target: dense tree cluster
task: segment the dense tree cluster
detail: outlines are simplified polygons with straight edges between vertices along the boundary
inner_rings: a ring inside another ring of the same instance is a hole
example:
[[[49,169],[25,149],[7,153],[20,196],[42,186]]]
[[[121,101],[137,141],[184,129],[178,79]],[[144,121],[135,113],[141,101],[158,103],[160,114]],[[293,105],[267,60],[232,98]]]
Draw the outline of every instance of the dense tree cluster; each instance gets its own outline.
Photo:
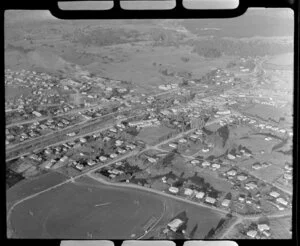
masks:
[[[155,45],[161,45],[174,46],[178,46],[178,42],[186,35],[177,32],[175,31],[159,28],[153,28],[150,32],[150,37],[155,43]]]
[[[80,43],[87,45],[105,46],[109,45],[125,43],[134,41],[138,41],[142,40],[141,34],[138,31],[134,30],[130,30],[118,29],[114,30],[108,29],[101,29],[85,31],[78,28],[74,32],[71,38],[73,42]],[[65,34],[64,37],[66,38],[70,38],[70,35]]]
[[[218,58],[222,56],[222,54],[220,50],[216,48],[212,47],[204,46],[201,44],[196,44],[194,47],[193,52],[197,53],[198,55],[203,56],[206,58]]]

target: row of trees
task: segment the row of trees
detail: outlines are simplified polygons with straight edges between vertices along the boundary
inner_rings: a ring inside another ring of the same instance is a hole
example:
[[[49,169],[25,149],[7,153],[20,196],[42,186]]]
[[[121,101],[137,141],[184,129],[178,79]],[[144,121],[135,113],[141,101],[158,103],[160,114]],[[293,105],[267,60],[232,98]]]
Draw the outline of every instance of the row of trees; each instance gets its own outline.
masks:
[[[218,224],[214,229],[214,227],[212,228],[211,229],[204,238],[205,239],[211,239],[215,237],[221,230],[227,226],[229,222],[232,218],[233,217],[231,213],[229,213],[224,217],[226,218],[221,218]]]

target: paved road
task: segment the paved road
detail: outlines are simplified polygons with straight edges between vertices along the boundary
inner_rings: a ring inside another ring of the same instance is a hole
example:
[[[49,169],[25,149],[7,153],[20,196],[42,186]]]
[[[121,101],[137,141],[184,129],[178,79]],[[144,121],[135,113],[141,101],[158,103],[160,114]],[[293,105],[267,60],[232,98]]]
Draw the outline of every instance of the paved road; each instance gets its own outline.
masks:
[[[74,114],[91,109],[102,109],[106,107],[110,106],[110,107],[114,105],[114,103],[107,103],[99,105],[98,105],[86,107],[84,108],[74,109],[67,112],[55,115],[48,116],[35,118],[33,119],[22,121],[17,122],[6,125],[6,128],[10,128],[11,127],[16,126],[38,122],[49,119],[57,118],[62,117],[69,115]]]
[[[53,143],[54,144],[47,145],[47,147],[55,146],[61,144],[71,141],[72,141],[81,137],[87,136],[92,134],[104,131],[112,127],[113,126],[109,125],[107,126],[106,126],[88,133],[77,135],[73,137],[68,138],[64,140]],[[15,155],[14,157],[7,159],[6,158],[6,162],[20,157],[32,153],[30,152],[25,152],[18,155]],[[40,147],[36,149],[34,150],[41,150],[45,148],[46,147]]]
[[[206,207],[224,214],[228,213],[229,211],[218,208],[213,207],[203,204],[198,203],[187,199],[158,191],[144,187],[131,184],[125,184],[111,183],[99,178],[92,175],[92,171],[93,172],[104,167],[112,164],[116,162],[127,158],[138,153],[133,152],[111,161],[100,167],[98,166],[91,168],[86,172],[84,172],[76,176],[49,188],[31,195],[24,198],[18,201],[11,206],[7,213],[7,217],[8,225],[10,225],[10,217],[12,212],[15,207],[25,201],[35,197],[45,192],[50,191],[59,187],[67,183],[72,182],[81,177],[86,175],[90,177],[108,185],[138,189],[164,196],[177,200],[189,203],[201,207]],[[218,118],[213,121],[207,124],[212,124],[220,120],[222,118]],[[157,148],[157,145],[152,147],[147,147],[145,151],[152,148]],[[237,221],[241,221],[244,217],[239,216]],[[232,227],[239,222],[235,222],[229,229],[234,228]],[[173,137],[173,139],[180,137],[179,135]],[[172,141],[172,138],[165,141],[166,142]],[[94,132],[100,132],[99,128],[98,130]],[[158,144],[159,145],[163,144],[163,142]],[[70,141],[70,139],[63,141]],[[87,135],[92,133],[88,132]],[[253,216],[251,219],[255,219]],[[186,134],[185,132],[181,134]],[[74,137],[78,138],[79,136]]]
[[[55,115],[40,117],[28,120],[21,121],[13,123],[6,125],[6,128],[10,128],[11,127],[16,126],[38,122],[49,119],[57,118],[62,117],[69,115],[74,114],[92,109],[102,109],[108,107],[115,106],[118,104],[109,102],[100,105],[96,105],[83,108],[79,108],[71,110],[67,112]],[[171,90],[154,94],[152,95],[148,95],[151,96],[156,97],[168,94],[174,93],[178,91],[179,91],[179,87],[178,89]]]
[[[105,115],[94,118],[90,120],[85,120],[80,122],[56,131],[34,138],[28,140],[18,144],[12,145],[7,146],[6,149],[8,151],[15,149],[25,148],[24,147],[24,146],[33,144],[42,140],[43,141],[47,141],[47,138],[50,138],[54,136],[60,135],[74,131],[76,131],[78,127],[85,127],[89,125],[94,124],[95,122],[103,120],[104,118],[116,115],[121,113],[123,112],[114,112]]]
[[[257,220],[263,216],[242,216],[244,217],[240,216],[239,215],[238,219],[225,230],[221,236],[220,234],[220,239],[225,239],[228,235],[234,228],[236,225],[243,222],[243,220],[247,220],[246,219],[254,221],[255,220]],[[266,216],[270,219],[271,218],[279,218],[283,217],[292,216],[290,211],[286,211],[286,213],[283,213],[270,215]]]
[[[7,222],[8,228],[11,228],[10,219],[12,213],[15,207],[25,201],[35,197],[39,195],[57,188],[61,186],[70,182],[73,182],[81,177],[86,175],[88,173],[84,172],[76,176],[66,180],[60,183],[46,189],[38,192],[26,197],[19,200],[12,205],[7,212]],[[133,155],[137,154],[137,151],[133,151],[119,158],[117,158],[105,164],[100,167],[98,165],[94,167],[89,168],[88,171],[90,173],[100,168],[102,168],[110,165],[116,162],[127,158]]]
[[[114,121],[110,124],[105,123],[107,122],[102,122],[104,117],[109,117],[115,115],[113,114],[118,114],[121,112],[116,112],[100,117],[102,118],[98,118],[91,120],[83,122],[77,124],[49,134],[31,140],[23,144],[23,143],[19,145],[14,148],[7,148],[6,151],[6,156],[12,155],[12,152],[17,152],[23,149],[28,147],[31,149],[38,149],[46,146],[44,146],[40,147],[36,146],[29,147],[32,145],[37,145],[43,143],[43,145],[47,145],[48,146],[57,144],[59,142],[69,141],[72,138],[68,138],[64,140],[60,141],[58,139],[64,135],[78,130],[82,131],[82,129],[90,127],[101,123],[104,125],[100,128],[96,130],[99,131],[103,128],[108,128],[114,126],[118,120],[112,118],[108,120],[112,120]],[[25,152],[21,152],[23,153],[17,154],[7,158],[6,161],[16,158],[16,156],[24,155]],[[137,114],[139,115],[130,116],[122,120],[127,120],[133,118],[141,116],[143,114]],[[76,138],[83,137],[81,136],[87,135],[86,133],[76,134]],[[93,130],[89,130],[88,133],[94,132],[93,131]],[[48,143],[52,141],[55,143]],[[26,150],[24,151],[29,152],[31,151]]]
[[[99,166],[92,167],[80,174],[67,180],[56,185],[48,188],[44,190],[31,195],[20,200],[13,204],[10,208],[7,213],[7,223],[10,223],[10,217],[13,210],[17,205],[25,201],[35,197],[43,193],[50,191],[63,185],[70,182],[74,182],[77,179],[83,176],[87,175],[91,177],[94,177],[90,174],[97,170],[110,165],[116,162],[117,161],[123,160],[129,157],[137,154],[137,152],[133,151],[119,158],[117,158],[99,167]],[[169,197],[190,203],[200,206],[205,207],[216,210],[223,213],[227,213],[228,212],[221,209],[211,207],[204,204],[203,205],[186,199],[167,194],[157,191],[143,187],[133,185],[133,188],[141,189],[156,193],[161,195],[165,195]],[[164,141],[165,142],[160,143],[155,146],[147,146],[147,148],[142,151],[142,152],[146,151],[150,149],[154,149],[159,145],[172,140],[172,138]],[[173,137],[174,139],[181,135],[186,134],[194,130],[192,129],[190,130]],[[110,185],[116,185],[118,184],[108,183]],[[126,185],[126,187],[130,187],[130,185]],[[92,133],[87,133],[87,135],[91,134]],[[98,130],[94,132],[99,132],[99,130]],[[74,137],[78,139],[78,136]],[[65,141],[70,141],[70,139],[69,139]],[[110,127],[112,126],[107,126]]]
[[[92,174],[92,170],[91,172],[86,173],[87,176],[100,182],[101,183],[112,186],[126,188],[131,188],[141,190],[152,193],[156,194],[170,198],[181,201],[191,204],[201,207],[204,207],[213,210],[217,211],[223,214],[227,214],[228,212],[229,211],[225,210],[207,205],[202,203],[199,203],[182,197],[171,195],[173,194],[164,193],[164,192],[145,187],[133,184],[115,183],[109,182],[99,177],[95,176],[95,174]]]

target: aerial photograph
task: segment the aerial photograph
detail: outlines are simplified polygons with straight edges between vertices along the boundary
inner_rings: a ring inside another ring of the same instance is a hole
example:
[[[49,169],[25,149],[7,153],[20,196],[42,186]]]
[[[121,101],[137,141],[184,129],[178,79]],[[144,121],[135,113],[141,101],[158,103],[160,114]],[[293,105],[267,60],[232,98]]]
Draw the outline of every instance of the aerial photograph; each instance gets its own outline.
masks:
[[[294,14],[291,9],[249,8],[244,15],[233,18],[203,19],[76,19],[72,20],[55,18],[49,10],[5,10],[4,34],[5,48],[5,118],[6,202],[7,237],[22,239],[86,239],[105,240],[124,239],[128,240],[193,239],[292,239],[293,155],[293,100]]]

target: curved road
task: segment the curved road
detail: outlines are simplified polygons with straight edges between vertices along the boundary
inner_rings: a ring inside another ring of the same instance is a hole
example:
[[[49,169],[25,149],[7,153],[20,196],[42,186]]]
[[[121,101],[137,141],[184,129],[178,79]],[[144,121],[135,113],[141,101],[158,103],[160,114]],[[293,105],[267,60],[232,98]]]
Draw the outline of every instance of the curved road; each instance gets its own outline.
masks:
[[[243,217],[238,217],[238,219],[232,224],[227,228],[226,229],[220,237],[220,239],[225,239],[226,237],[232,230],[236,225],[243,222],[243,220],[257,220],[263,216],[245,216]],[[278,218],[290,216],[290,211],[286,211],[286,213],[282,214],[277,214],[266,216],[269,218]]]

